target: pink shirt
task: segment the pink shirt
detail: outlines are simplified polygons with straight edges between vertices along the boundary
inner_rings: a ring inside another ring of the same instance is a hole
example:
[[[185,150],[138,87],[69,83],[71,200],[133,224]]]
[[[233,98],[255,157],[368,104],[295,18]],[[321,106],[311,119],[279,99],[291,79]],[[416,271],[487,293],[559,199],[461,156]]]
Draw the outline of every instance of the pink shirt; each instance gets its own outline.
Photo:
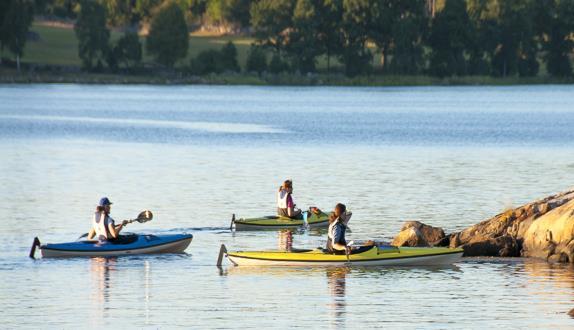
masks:
[[[294,208],[294,203],[291,195],[290,193],[287,197],[287,208]]]

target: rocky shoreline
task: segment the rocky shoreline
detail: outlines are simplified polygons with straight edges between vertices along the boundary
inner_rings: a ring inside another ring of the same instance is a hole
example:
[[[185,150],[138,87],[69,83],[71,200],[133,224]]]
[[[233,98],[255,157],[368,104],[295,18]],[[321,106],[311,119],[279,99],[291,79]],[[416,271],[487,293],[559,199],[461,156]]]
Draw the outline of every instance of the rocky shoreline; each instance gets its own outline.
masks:
[[[446,246],[463,248],[465,256],[525,257],[541,258],[553,262],[574,263],[574,190],[569,190],[524,205],[504,212],[461,231],[447,234],[440,228],[427,225],[417,221],[409,221],[404,224],[400,232],[394,239],[392,244],[398,246]]]

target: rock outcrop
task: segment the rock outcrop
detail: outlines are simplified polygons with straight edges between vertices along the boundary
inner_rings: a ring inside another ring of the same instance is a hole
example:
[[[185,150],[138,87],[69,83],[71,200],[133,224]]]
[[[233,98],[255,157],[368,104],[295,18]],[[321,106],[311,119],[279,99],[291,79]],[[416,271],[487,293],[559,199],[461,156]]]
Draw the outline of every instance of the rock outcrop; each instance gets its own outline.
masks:
[[[544,258],[550,261],[574,263],[574,189],[548,197],[499,214],[492,218],[481,222],[462,231],[445,236],[441,229],[412,221],[406,222],[392,244],[399,246],[422,246],[424,241],[436,246],[462,247],[465,251],[465,256],[491,256],[514,257],[520,256]]]
[[[400,232],[392,241],[391,245],[399,247],[405,246],[416,247],[426,247],[430,246],[428,242],[425,239],[421,231],[414,227],[408,227]]]
[[[431,245],[433,245],[438,242],[442,240],[445,236],[445,234],[442,228],[430,226],[423,223],[419,221],[407,221],[402,225],[401,231],[407,230],[409,228],[413,228],[417,229],[422,237],[427,242]]]

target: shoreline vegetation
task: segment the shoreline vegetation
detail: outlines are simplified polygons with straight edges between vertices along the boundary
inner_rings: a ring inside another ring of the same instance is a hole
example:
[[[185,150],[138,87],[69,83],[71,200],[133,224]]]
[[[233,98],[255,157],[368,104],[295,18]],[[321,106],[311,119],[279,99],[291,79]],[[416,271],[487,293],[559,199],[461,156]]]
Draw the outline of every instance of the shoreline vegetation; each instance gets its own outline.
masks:
[[[246,0],[155,0],[119,2],[110,0],[81,0],[57,1],[8,0],[0,3],[0,83],[155,84],[193,84],[311,86],[424,86],[574,84],[574,1],[550,0],[543,4],[534,0],[517,1],[505,0]]]
[[[381,87],[436,86],[494,86],[574,84],[574,78],[566,77],[537,76],[533,77],[507,77],[475,76],[449,77],[441,78],[429,76],[410,76],[376,75],[348,77],[342,74],[310,74],[306,75],[286,73],[280,74],[264,74],[260,75],[232,73],[226,74],[211,74],[203,76],[172,74],[125,74],[78,72],[68,73],[34,72],[28,73],[19,73],[14,69],[1,68],[0,73],[0,84],[107,84],[126,85],[130,84],[139,85],[243,85],[266,86],[332,86]]]

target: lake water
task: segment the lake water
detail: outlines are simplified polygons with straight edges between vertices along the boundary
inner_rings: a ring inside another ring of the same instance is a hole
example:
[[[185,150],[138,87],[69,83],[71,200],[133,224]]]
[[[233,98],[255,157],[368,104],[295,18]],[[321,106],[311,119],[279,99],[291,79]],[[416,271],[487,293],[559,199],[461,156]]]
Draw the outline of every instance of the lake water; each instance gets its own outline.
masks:
[[[175,86],[4,85],[0,87],[0,224],[0,327],[53,328],[102,327],[157,328],[188,327],[207,328],[321,327],[500,328],[573,328],[574,322],[566,313],[574,307],[574,268],[570,265],[554,265],[534,260],[508,259],[467,259],[449,268],[238,268],[227,264],[220,271],[215,264],[221,242],[231,249],[272,249],[278,247],[278,232],[231,233],[228,228],[232,212],[241,217],[273,214],[275,191],[283,179],[293,178],[298,206],[315,205],[328,210],[341,201],[353,211],[351,239],[391,239],[406,220],[416,219],[454,232],[512,207],[571,187],[574,181],[574,86],[370,88],[338,88]],[[129,231],[158,233],[186,231],[195,235],[186,254],[98,259],[31,260],[26,256],[35,235],[43,242],[71,241],[89,228],[91,215],[99,198],[106,195],[114,202],[112,216],[117,219],[133,218],[141,209],[151,209],[155,216],[151,223],[130,225]],[[325,244],[324,231],[295,232],[294,246],[313,247]]]

